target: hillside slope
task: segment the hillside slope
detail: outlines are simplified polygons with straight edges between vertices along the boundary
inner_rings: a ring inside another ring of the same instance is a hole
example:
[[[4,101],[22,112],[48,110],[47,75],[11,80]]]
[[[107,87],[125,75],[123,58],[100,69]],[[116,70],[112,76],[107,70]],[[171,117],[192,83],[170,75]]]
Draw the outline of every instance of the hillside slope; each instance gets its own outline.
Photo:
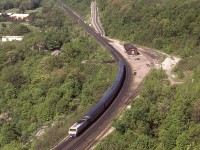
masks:
[[[99,6],[101,9],[101,21],[107,35],[121,40],[143,45],[162,50],[168,53],[181,56],[182,58],[175,70],[174,70],[179,78],[185,79],[185,83],[180,85],[170,85],[163,70],[153,70],[145,80],[144,87],[139,97],[131,104],[131,109],[126,111],[122,116],[114,121],[113,125],[116,130],[103,141],[96,149],[100,150],[107,149],[111,150],[118,149],[138,149],[142,150],[151,149],[161,150],[198,149],[200,148],[200,112],[200,57],[200,13],[199,9],[200,5],[199,1],[195,0],[153,0],[149,1],[145,0],[141,1],[137,0],[129,0],[125,1],[121,0],[98,0]]]
[[[166,52],[175,54],[185,58],[180,63],[179,69],[175,70],[179,73],[179,77],[183,77],[183,72],[185,73],[192,70],[197,67],[200,62],[199,55],[200,57],[200,4],[198,0],[165,0],[167,1],[159,0],[151,0],[153,1],[145,0],[141,1],[135,0],[129,1],[116,0],[112,1],[108,0],[98,0],[99,6],[101,9],[101,21],[104,27],[106,34],[109,36],[134,43],[143,45],[158,49],[164,50]],[[192,59],[188,60],[187,57],[193,57]]]
[[[185,0],[168,0],[164,1],[162,0],[146,1],[148,0],[140,1],[136,0],[130,1],[108,1],[99,0],[100,7],[102,12],[102,20],[105,29],[108,35],[117,37],[121,39],[128,40],[146,45],[152,46],[159,49],[163,49],[167,52],[173,52],[182,56],[187,56],[193,54],[194,50],[200,43],[200,11],[199,9],[200,5],[199,1],[195,0],[191,1]],[[118,32],[115,32],[117,28]]]
[[[108,51],[102,47],[88,34],[84,30],[78,23],[73,21],[71,17],[65,14],[53,1],[47,0],[43,0],[41,6],[41,11],[30,14],[29,21],[21,20],[15,21],[9,20],[0,20],[0,35],[24,35],[23,41],[0,42],[0,150],[43,149],[49,149],[68,134],[67,131],[71,125],[75,122],[100,99],[112,84],[117,74],[117,68],[114,59]],[[43,132],[47,133],[42,136],[38,134]],[[29,4],[29,0],[24,1]],[[4,11],[1,6],[0,11]],[[15,2],[10,1],[11,5]],[[5,6],[10,4],[6,2]],[[57,56],[54,52],[58,52]]]

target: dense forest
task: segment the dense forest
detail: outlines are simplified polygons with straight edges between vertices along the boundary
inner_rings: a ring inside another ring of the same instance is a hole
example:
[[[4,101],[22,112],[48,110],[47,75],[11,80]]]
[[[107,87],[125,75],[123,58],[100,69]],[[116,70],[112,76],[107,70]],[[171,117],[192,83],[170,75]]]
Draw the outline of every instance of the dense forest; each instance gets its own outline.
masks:
[[[100,46],[90,35],[85,32],[81,26],[63,12],[53,1],[45,0],[40,1],[41,12],[32,12],[29,17],[29,22],[24,21],[10,22],[11,21],[0,22],[0,35],[24,35],[23,41],[0,42],[0,149],[6,150],[37,149],[49,149],[53,146],[67,134],[69,126],[84,114],[88,109],[92,107],[111,85],[115,78],[117,72],[117,68],[115,64],[106,62],[114,62],[112,57],[107,50]],[[1,11],[15,7],[15,3],[13,3],[14,6],[8,8],[7,4],[15,1],[1,1]],[[37,131],[46,128],[46,134],[40,138],[36,136]],[[52,54],[56,51],[60,52],[57,56]],[[31,2],[25,0],[22,2]]]
[[[165,52],[181,56],[181,57],[186,58],[181,60],[178,67],[175,71],[179,73],[181,72],[187,75],[187,72],[192,70],[198,66],[200,62],[200,8],[200,4],[198,0],[151,0],[153,1],[145,0],[140,1],[138,0],[127,1],[119,0],[115,0],[111,1],[107,0],[98,0],[99,6],[101,10],[101,21],[104,27],[106,34],[112,37],[137,44],[148,46],[154,48],[165,51]]]
[[[41,6],[41,4],[42,0],[1,0],[0,5],[0,12],[4,13],[7,10],[15,8],[18,9],[18,13],[24,13],[26,9],[27,10],[32,10],[37,8]]]
[[[189,83],[177,86],[171,86],[163,70],[153,70],[148,76],[145,80],[144,86],[142,91],[137,99],[132,102],[131,109],[122,114],[122,116],[114,121],[113,126],[115,127],[115,131],[105,139],[103,141],[96,149],[99,150],[125,150],[123,149],[132,150],[173,150],[196,150],[200,148],[200,98],[199,100],[200,94],[200,67],[194,73],[194,83]]]
[[[5,150],[16,149],[49,149],[67,134],[68,127],[73,123],[103,95],[107,88],[111,85],[117,71],[115,65],[106,63],[107,61],[112,59],[106,50],[99,46],[89,35],[84,32],[82,28],[69,17],[64,15],[54,4],[47,0],[42,0],[38,6],[42,6],[42,11],[30,14],[29,20],[29,24],[22,22],[13,23],[5,22],[1,24],[0,31],[0,35],[14,34],[24,35],[24,40],[20,42],[16,42],[0,43],[0,113],[2,117],[0,121],[0,148]],[[166,73],[162,70],[152,70],[149,75],[145,78],[143,89],[137,99],[134,99],[129,110],[127,110],[118,118],[113,121],[114,131],[97,146],[96,150],[122,150],[126,149],[153,150],[191,150],[200,149],[200,45],[200,5],[199,0],[97,0],[100,9],[101,21],[108,36],[135,44],[147,46],[175,55],[179,55],[182,59],[174,71],[185,82],[178,85],[171,85],[167,78]],[[62,0],[83,17],[88,18],[90,11],[90,0]],[[48,128],[54,124],[43,137],[37,138],[34,136],[38,128],[47,126]],[[13,8],[17,8],[21,5],[15,5],[9,8],[5,8],[7,1],[1,1],[1,10]],[[57,56],[50,55],[55,50],[60,50],[61,54]],[[29,141],[33,139],[34,140],[30,145]]]
[[[101,11],[101,21],[108,36],[141,45],[147,46],[161,50],[170,54],[179,55],[182,59],[174,71],[179,77],[184,79],[184,83],[179,85],[170,85],[165,74],[162,70],[152,70],[150,74],[146,77],[143,89],[137,99],[133,100],[131,108],[122,114],[119,118],[115,120],[113,124],[115,131],[106,138],[96,149],[99,150],[122,150],[127,149],[154,150],[181,150],[179,149],[195,150],[200,149],[200,63],[200,4],[198,0],[155,0],[151,1],[147,0],[140,1],[136,0],[129,1],[117,0],[112,1],[108,0],[98,0]]]
[[[126,111],[118,118],[114,120],[113,125],[115,129],[101,144],[97,146],[96,150],[120,150],[129,149],[150,150],[154,149],[161,150],[178,150],[183,149],[191,150],[200,148],[200,98],[200,51],[200,4],[198,0],[155,0],[151,1],[147,0],[130,0],[126,1],[122,0],[97,0],[100,9],[101,21],[108,36],[138,45],[142,45],[161,50],[167,53],[180,56],[182,58],[178,65],[174,70],[178,77],[183,79],[185,83],[178,85],[171,85],[167,78],[166,73],[162,70],[152,70],[146,78],[142,91],[137,99],[133,100],[130,109]],[[76,12],[84,15],[73,0],[65,0]],[[81,3],[84,3],[84,11],[88,10],[90,3],[86,0],[82,0]]]
[[[63,2],[65,2],[71,9],[77,11],[75,12],[79,14],[77,15],[79,15],[83,18],[86,18],[86,16],[89,16],[90,19],[90,10],[91,0],[63,0]]]

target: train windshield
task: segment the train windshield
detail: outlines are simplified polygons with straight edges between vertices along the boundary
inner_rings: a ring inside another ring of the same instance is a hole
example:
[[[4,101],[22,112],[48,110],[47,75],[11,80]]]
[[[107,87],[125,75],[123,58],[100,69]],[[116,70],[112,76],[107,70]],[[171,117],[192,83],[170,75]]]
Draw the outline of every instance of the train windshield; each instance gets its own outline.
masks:
[[[87,120],[85,119],[80,119],[77,123],[79,124],[85,122]]]
[[[70,131],[76,131],[76,129],[70,129]]]

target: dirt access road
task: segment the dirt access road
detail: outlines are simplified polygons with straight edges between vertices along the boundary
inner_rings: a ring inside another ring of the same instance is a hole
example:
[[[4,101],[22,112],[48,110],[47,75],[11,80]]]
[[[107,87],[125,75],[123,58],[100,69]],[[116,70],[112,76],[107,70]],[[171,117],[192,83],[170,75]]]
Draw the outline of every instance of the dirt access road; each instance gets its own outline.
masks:
[[[129,91],[134,91],[143,81],[145,77],[149,72],[152,68],[161,69],[165,70],[172,85],[173,84],[177,84],[182,83],[177,81],[176,81],[173,74],[172,75],[172,71],[174,67],[180,60],[180,58],[174,56],[168,55],[168,54],[153,50],[149,48],[139,47],[141,46],[136,46],[141,54],[137,56],[130,55],[126,55],[128,54],[126,53],[123,45],[124,42],[106,37],[111,45],[119,52],[121,53],[124,58],[126,58],[126,59],[131,67],[132,75],[132,83],[131,90]],[[102,30],[98,30],[96,29],[101,28],[100,22],[97,16],[98,16],[99,11],[95,11],[99,9],[93,7],[97,7],[96,2],[92,2],[91,4],[91,8],[92,24],[96,30],[96,32],[102,35],[104,35],[99,31],[103,31],[103,28]],[[87,148],[91,149],[94,149],[99,142],[114,130],[110,123],[105,130],[94,140],[98,141],[90,147]],[[165,56],[166,58],[162,63],[161,60],[159,56],[159,53]],[[99,27],[95,27],[98,26],[99,24]]]

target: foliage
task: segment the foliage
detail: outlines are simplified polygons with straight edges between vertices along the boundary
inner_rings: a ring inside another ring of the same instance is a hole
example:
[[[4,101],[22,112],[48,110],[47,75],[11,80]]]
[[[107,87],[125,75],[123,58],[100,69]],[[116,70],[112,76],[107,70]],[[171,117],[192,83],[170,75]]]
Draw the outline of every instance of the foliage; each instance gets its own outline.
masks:
[[[3,0],[0,3],[0,10],[3,11],[14,8],[18,8],[19,9],[19,13],[24,13],[25,10],[32,10],[36,8],[40,7],[41,3],[42,0],[5,0],[7,1]]]
[[[108,0],[97,0],[101,11],[101,22],[107,35],[126,41],[155,48],[170,53],[180,56],[184,58],[179,64],[179,70],[176,70],[176,72],[181,79],[186,75],[188,70],[195,68],[199,61],[200,39],[199,34],[200,36],[200,13],[199,9],[200,5],[199,1],[187,0],[165,0],[167,1],[159,0],[154,0],[150,1],[146,0],[127,0],[129,1],[115,0],[112,1]]]
[[[30,30],[28,26],[18,23],[11,23],[8,27],[4,25],[5,26],[0,33],[2,35],[7,36],[5,35],[21,36],[26,34],[30,32]]]
[[[112,2],[99,0],[99,2],[103,15],[102,22],[104,26],[107,33],[108,34],[124,40],[127,40],[145,45],[148,45],[156,48],[165,50],[167,52],[173,52],[176,54],[186,57],[197,52],[199,52],[193,48],[199,47],[199,30],[200,32],[199,23],[199,18],[200,20],[199,11],[199,3],[196,1],[186,1],[188,0],[178,1],[179,0],[174,1],[170,0],[166,1],[159,0],[151,1],[136,1],[138,0],[130,1],[124,1],[116,0]],[[115,32],[116,30],[120,30],[120,32]],[[118,19],[114,18],[118,17]]]
[[[199,101],[200,93],[199,58],[199,33],[200,29],[199,22],[200,17],[199,12],[199,1],[177,0],[166,0],[168,1],[158,0],[151,1],[143,0],[144,1],[134,0],[130,1],[116,0],[112,1],[108,0],[98,0],[101,11],[101,20],[105,30],[108,35],[127,41],[152,47],[162,50],[166,52],[182,56],[182,59],[174,71],[179,77],[179,78],[188,77],[185,84],[180,85],[170,86],[166,78],[160,70],[151,72],[149,76],[145,79],[145,83],[139,98],[134,101],[130,110],[126,111],[125,114],[114,122],[114,126],[117,130],[103,141],[96,149],[106,149],[111,145],[116,145],[112,149],[148,149],[165,150],[196,149],[200,149],[199,140],[199,112],[200,108]]]
[[[0,119],[0,149],[42,149],[51,148],[60,139],[67,134],[66,129],[80,117],[99,100],[112,83],[117,72],[117,67],[113,64],[105,63],[107,60],[112,61],[113,59],[107,51],[98,45],[90,35],[84,34],[80,25],[67,16],[51,2],[43,0],[41,13],[33,13],[29,23],[37,28],[30,28],[30,24],[20,23],[12,23],[7,26],[3,25],[4,30],[2,34],[24,35],[23,41],[2,42],[0,48],[0,114],[6,116]],[[34,137],[39,128],[45,126],[51,128],[51,123],[55,123],[54,127],[48,130],[45,140],[41,137],[41,141]],[[50,54],[55,50],[62,52],[57,56]],[[35,139],[31,146],[30,142],[31,139]],[[60,122],[60,117],[63,120]],[[26,3],[29,1],[22,1]]]
[[[122,117],[114,122],[114,126],[116,129],[116,131],[103,141],[96,149],[105,149],[110,145],[115,144],[116,149],[161,149],[165,150],[176,149],[200,149],[199,141],[198,141],[200,137],[198,128],[199,126],[200,110],[199,99],[200,95],[199,80],[200,76],[199,69],[195,69],[193,77],[195,82],[191,82],[184,85],[174,86],[170,86],[167,80],[166,76],[163,71],[159,70],[158,71],[154,70],[148,76],[145,80],[144,86],[142,91],[140,95],[132,104],[131,109],[125,112]],[[123,147],[119,148],[121,145],[123,143]]]
[[[90,13],[90,8],[91,0],[80,0],[82,1],[78,0],[66,0],[62,1],[64,2],[72,9],[76,10],[76,11],[79,15],[80,13],[82,17],[84,17],[88,14]]]

